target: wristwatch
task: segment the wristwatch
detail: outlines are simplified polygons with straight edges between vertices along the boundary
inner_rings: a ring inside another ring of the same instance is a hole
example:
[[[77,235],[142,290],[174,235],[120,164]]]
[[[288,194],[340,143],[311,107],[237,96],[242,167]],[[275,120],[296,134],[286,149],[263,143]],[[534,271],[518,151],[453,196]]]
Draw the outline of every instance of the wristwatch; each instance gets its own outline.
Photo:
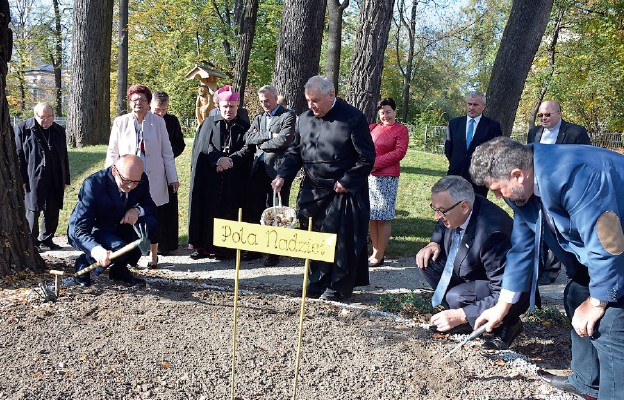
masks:
[[[590,297],[590,304],[595,307],[605,308],[608,304],[608,302],[607,301],[603,301],[593,297]]]

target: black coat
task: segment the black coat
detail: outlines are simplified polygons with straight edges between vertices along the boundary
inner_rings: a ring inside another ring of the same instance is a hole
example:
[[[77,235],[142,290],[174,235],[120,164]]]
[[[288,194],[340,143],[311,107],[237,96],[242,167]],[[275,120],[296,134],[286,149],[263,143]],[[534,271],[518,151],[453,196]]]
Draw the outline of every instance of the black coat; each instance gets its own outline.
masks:
[[[186,146],[180,124],[178,118],[174,115],[166,113],[163,118],[165,122],[174,157],[178,157],[182,153]]]
[[[309,288],[318,291],[328,287],[345,295],[351,295],[354,286],[369,285],[366,235],[370,214],[368,187],[368,176],[372,170],[375,158],[375,149],[366,119],[360,111],[343,101],[337,100],[333,108],[323,117],[316,117],[309,110],[299,116],[294,140],[287,153],[277,175],[290,182],[302,166],[305,174],[297,201],[301,225],[305,228],[311,216],[315,231],[338,234],[334,264],[311,260]],[[337,193],[333,188],[337,181],[349,192]]]
[[[559,131],[555,144],[582,144],[591,145],[591,141],[589,137],[586,129],[582,126],[567,122],[562,119]],[[540,142],[544,128],[540,125],[533,128],[528,132],[527,139],[527,143]]]
[[[63,183],[61,187],[50,187],[55,183],[50,180],[45,167],[52,162],[45,150],[48,146],[48,142],[44,136],[41,127],[33,117],[16,125],[14,129],[20,175],[26,185],[25,206],[28,210],[40,211],[45,208],[49,192],[54,193],[55,197],[53,201],[58,208],[62,208],[64,192],[64,185],[70,185],[69,164],[67,150],[65,129],[54,122],[49,129],[50,134],[49,144],[60,163],[59,176],[55,177],[54,181]]]
[[[213,234],[214,218],[237,219],[237,212],[242,203],[243,194],[250,171],[253,154],[253,148],[246,152],[244,148],[244,135],[249,128],[249,123],[239,116],[235,117],[228,133],[226,123],[221,115],[215,115],[204,120],[200,126],[193,145],[189,201],[188,227],[189,231],[188,242],[195,247],[211,252],[220,252],[213,249]],[[223,172],[216,172],[217,161],[222,157],[229,157],[233,159],[234,167]],[[227,142],[222,142],[229,134],[230,138]]]
[[[472,180],[469,174],[469,169],[472,155],[477,146],[503,134],[499,122],[486,117],[482,115],[474,133],[470,146],[466,149],[466,127],[467,117],[464,116],[452,119],[449,123],[447,137],[445,144],[445,154],[449,162],[448,175],[458,175],[463,177],[472,183]],[[475,191],[479,194],[483,195],[487,195],[487,189],[483,187],[475,187]]]

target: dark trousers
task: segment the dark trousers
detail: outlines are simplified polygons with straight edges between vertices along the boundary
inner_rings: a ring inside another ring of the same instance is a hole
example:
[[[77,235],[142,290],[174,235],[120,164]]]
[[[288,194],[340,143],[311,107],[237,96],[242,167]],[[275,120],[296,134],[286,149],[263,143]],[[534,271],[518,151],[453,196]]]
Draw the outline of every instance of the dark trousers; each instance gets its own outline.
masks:
[[[96,241],[101,246],[108,250],[115,251],[123,247],[137,238],[135,233],[130,225],[124,224],[119,226],[119,229],[114,233],[102,231],[95,231],[93,235]],[[109,275],[112,279],[122,279],[132,276],[127,266],[136,266],[137,263],[141,256],[141,252],[139,248],[135,248],[130,251],[114,259],[109,266],[110,270]],[[83,253],[78,258],[75,263],[76,273],[97,261],[91,257],[89,250],[80,248]],[[97,275],[101,274],[105,269],[99,266],[95,271]],[[81,276],[81,280],[88,282],[89,276]]]
[[[168,186],[169,196],[169,202],[158,207],[157,208],[157,215],[159,230],[158,241],[159,247],[159,251],[164,252],[169,252],[177,250],[179,246],[178,241],[179,222],[178,207],[178,196],[177,192],[173,192],[172,186]]]
[[[599,321],[592,337],[579,337],[575,330],[571,328],[571,340],[572,358],[571,367],[573,373],[568,380],[581,392],[602,399],[624,399],[624,390],[618,387],[624,378],[624,298],[616,303],[609,303],[604,315]],[[586,284],[570,281],[564,292],[564,303],[568,317],[572,318],[577,307],[589,297],[589,289]]]
[[[259,224],[262,213],[265,209],[273,206],[273,190],[271,186],[272,178],[268,175],[263,161],[258,161],[250,177],[248,189],[245,196],[245,208],[243,211],[245,221],[252,223]],[[283,206],[288,206],[291,186],[291,182],[286,182],[281,189],[279,194]]]
[[[474,303],[492,295],[488,280],[465,281],[454,271],[450,281],[442,304],[450,309],[458,309]],[[440,257],[437,261],[429,260],[428,268],[419,269],[422,276],[434,290],[437,286],[443,272],[446,261],[445,257]],[[517,303],[513,305],[503,320],[503,325],[512,325],[516,323],[520,317],[528,309],[529,295],[523,295]],[[467,316],[469,324],[474,327],[477,316]]]
[[[31,233],[36,243],[42,242],[47,243],[52,240],[58,226],[60,209],[51,207],[46,207],[46,209],[42,211],[38,211],[26,210],[26,218],[28,222]],[[41,228],[40,230],[38,221],[41,213],[43,213],[41,221]]]

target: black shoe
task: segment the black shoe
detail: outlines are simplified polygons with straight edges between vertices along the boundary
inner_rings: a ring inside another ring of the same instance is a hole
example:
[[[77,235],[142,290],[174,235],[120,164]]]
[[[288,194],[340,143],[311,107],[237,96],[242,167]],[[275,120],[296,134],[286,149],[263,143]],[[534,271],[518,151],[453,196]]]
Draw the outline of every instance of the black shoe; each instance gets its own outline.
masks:
[[[382,259],[377,262],[378,263],[374,263],[370,261],[368,261],[368,267],[376,267],[380,266],[384,264],[384,258],[380,258]]]
[[[40,246],[41,251],[56,251],[62,249],[62,247],[56,244],[50,239],[51,240],[45,241],[40,243],[39,248]]]
[[[241,261],[250,261],[260,259],[262,258],[262,254],[257,252],[249,251],[247,251],[243,253],[241,257]]]
[[[264,266],[268,267],[272,267],[278,265],[280,260],[280,259],[278,255],[269,255],[265,261],[264,264]]]
[[[78,276],[73,278],[75,284],[82,287],[86,287],[91,286],[91,282],[90,277],[86,274],[84,275]]]
[[[523,328],[522,322],[519,318],[516,323],[512,325],[505,325],[500,328],[492,337],[484,342],[482,348],[486,350],[504,350],[510,347],[514,339],[519,335]]]
[[[435,325],[431,325],[429,326],[429,330],[435,333],[446,334],[468,334],[473,332],[473,330],[469,323],[465,323],[456,326],[447,331],[439,331]]]
[[[189,257],[194,260],[208,258],[210,255],[199,250],[197,250],[192,253],[191,253]]]
[[[332,289],[328,288],[320,295],[319,299],[327,301],[333,301],[346,303],[350,301],[351,296],[349,295],[344,295]]]
[[[596,400],[596,398],[582,393],[573,385],[569,381],[567,376],[558,376],[550,373],[542,369],[539,369],[536,371],[541,380],[549,384],[555,388],[564,392],[573,394],[577,396],[582,399],[591,400]]]

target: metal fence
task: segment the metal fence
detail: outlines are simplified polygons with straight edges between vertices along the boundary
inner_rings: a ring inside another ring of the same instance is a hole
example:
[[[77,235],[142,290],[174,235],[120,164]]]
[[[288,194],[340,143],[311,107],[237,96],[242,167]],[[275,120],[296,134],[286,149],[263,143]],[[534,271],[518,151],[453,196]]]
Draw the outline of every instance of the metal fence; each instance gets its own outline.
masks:
[[[443,153],[446,136],[446,126],[432,126],[427,125],[423,126],[409,126],[410,138],[410,146],[418,150],[433,153]],[[624,153],[624,145],[622,133],[603,133],[590,136],[593,145]],[[526,144],[526,133],[513,133],[510,138]]]

